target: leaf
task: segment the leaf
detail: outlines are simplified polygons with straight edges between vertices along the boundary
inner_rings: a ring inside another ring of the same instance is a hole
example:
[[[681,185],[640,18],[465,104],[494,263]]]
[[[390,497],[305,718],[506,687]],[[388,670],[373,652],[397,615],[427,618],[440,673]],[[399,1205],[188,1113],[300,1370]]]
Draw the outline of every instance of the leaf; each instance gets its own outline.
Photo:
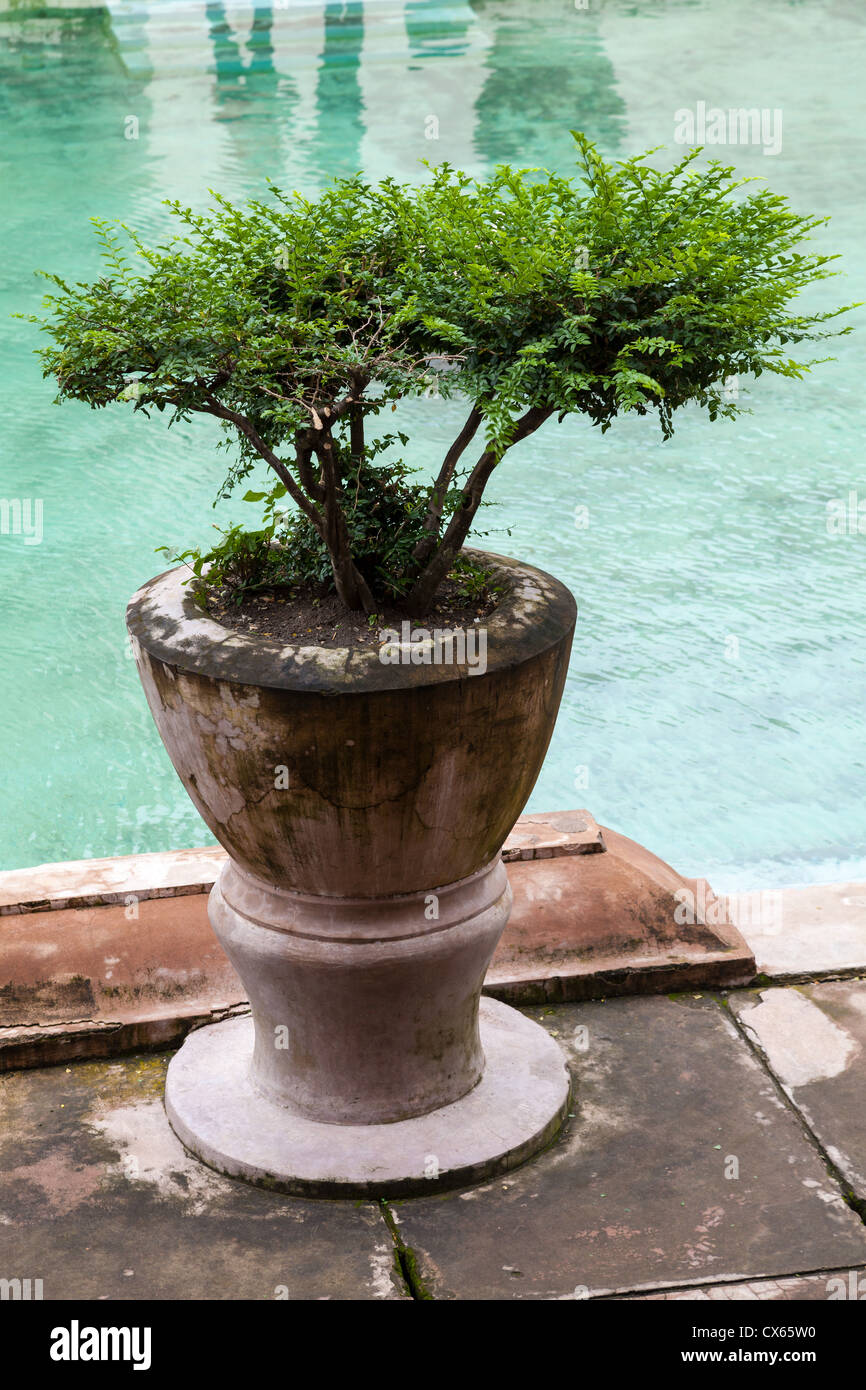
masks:
[[[375,416],[430,391],[465,402],[482,418],[477,431],[498,463],[530,406],[559,419],[578,412],[604,433],[622,413],[657,414],[663,438],[671,437],[679,409],[696,404],[714,419],[737,413],[711,386],[727,374],[800,377],[817,362],[787,356],[802,345],[850,330],[835,323],[854,306],[800,298],[802,291],[837,273],[831,256],[811,254],[807,239],[826,219],[795,212],[781,195],[754,189],[717,161],[701,169],[690,150],[670,168],[654,168],[647,153],[609,163],[580,131],[574,133],[579,164],[575,176],[501,165],[487,178],[476,180],[443,162],[417,183],[341,178],[310,199],[269,186],[264,198],[237,206],[216,192],[204,213],[169,201],[177,236],[151,248],[126,227],[95,220],[103,273],[88,285],[50,274],[39,350],[44,375],[57,382],[57,399],[168,413],[170,425],[215,412],[231,454],[217,496],[229,497],[266,461],[278,460],[273,489],[245,491],[244,500],[264,505],[265,531],[226,533],[209,554],[239,586],[269,568],[274,526],[292,535],[306,574],[328,581],[332,562],[315,526],[278,519],[276,503],[286,495],[284,467],[297,479],[296,440],[334,409],[327,433],[337,453],[345,488],[340,504],[353,550],[380,591],[406,593],[430,492],[408,480],[396,450],[411,447],[407,434],[369,438]],[[472,465],[466,452],[448,489],[443,524],[458,506],[471,513],[462,483]],[[361,458],[356,453],[361,425],[367,435]],[[129,385],[132,375],[147,383],[139,393]],[[820,305],[811,312],[793,312],[803,302]]]

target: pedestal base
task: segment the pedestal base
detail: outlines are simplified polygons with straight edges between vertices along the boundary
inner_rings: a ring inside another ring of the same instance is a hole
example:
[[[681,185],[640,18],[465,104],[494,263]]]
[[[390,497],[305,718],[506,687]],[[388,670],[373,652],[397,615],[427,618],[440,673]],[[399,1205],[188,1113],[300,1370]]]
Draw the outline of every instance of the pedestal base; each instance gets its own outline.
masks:
[[[276,1190],[299,1195],[338,1197],[378,1197],[422,1194],[481,1181],[519,1165],[551,1141],[563,1123],[571,1087],[561,1050],[543,1028],[504,1004],[487,998],[480,1000],[480,1031],[487,1064],[479,1084],[457,1101],[413,1119],[373,1125],[344,1125],[311,1121],[261,1096],[249,1080],[254,1033],[251,1017],[233,1019],[192,1032],[169,1065],[165,1099],[169,1121],[185,1147],[213,1169]]]

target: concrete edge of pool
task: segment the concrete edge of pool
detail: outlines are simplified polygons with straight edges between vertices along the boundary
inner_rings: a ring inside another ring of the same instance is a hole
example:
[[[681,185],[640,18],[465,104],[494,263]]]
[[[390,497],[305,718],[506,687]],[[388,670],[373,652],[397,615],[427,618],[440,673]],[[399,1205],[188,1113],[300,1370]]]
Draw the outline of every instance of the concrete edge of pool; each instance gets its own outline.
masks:
[[[716,897],[706,880],[688,880],[636,843],[596,823],[589,812],[581,810],[522,817],[503,850],[514,895],[514,909],[485,982],[485,993],[512,1004],[532,1005],[628,995],[845,976],[866,972],[866,884],[841,883]],[[0,1071],[178,1044],[192,1028],[247,1010],[243,988],[210,929],[206,899],[226,856],[216,847],[49,865],[0,873]]]

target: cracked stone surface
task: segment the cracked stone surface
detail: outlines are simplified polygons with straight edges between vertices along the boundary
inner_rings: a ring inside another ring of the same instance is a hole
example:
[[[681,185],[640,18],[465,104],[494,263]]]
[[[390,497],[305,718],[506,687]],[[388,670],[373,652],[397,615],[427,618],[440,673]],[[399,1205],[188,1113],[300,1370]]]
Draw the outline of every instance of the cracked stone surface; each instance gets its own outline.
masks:
[[[710,1301],[714,1302],[737,1301],[860,1301],[866,1297],[866,1280],[863,1268],[846,1272],[830,1271],[808,1276],[797,1276],[735,1284],[689,1288],[636,1295],[627,1295],[614,1301]]]
[[[0,1273],[5,1278],[42,1278],[45,1300],[83,1299],[234,1300],[394,1299],[406,1296],[395,1271],[393,1241],[379,1209],[372,1203],[318,1203],[279,1196],[222,1177],[190,1158],[169,1128],[161,1100],[168,1054],[13,1073],[0,1080]]]
[[[416,1298],[554,1300],[624,1297],[674,1301],[866,1300],[866,1231],[802,1121],[807,1118],[837,1166],[857,1155],[863,1106],[858,1081],[866,1023],[866,982],[800,988],[738,992],[728,1006],[707,994],[629,999],[528,1010],[559,1041],[575,1074],[574,1114],[562,1139],[525,1167],[480,1187],[389,1204]],[[169,1052],[10,1073],[0,1079],[0,1277],[43,1279],[45,1299],[407,1299],[387,1223],[375,1203],[304,1200],[280,1196],[216,1174],[188,1156],[167,1125],[161,1100]],[[779,1090],[782,1073],[795,1106]],[[762,1048],[778,1070],[771,1075]]]
[[[763,1066],[738,1033],[727,1010],[711,997],[625,999],[529,1012],[549,1027],[569,1053],[576,1084],[574,1116],[564,1137],[530,1165],[500,1180],[460,1194],[393,1203],[402,1240],[415,1253],[421,1275],[435,1298],[573,1299],[686,1284],[745,1283],[820,1270],[847,1271],[864,1263],[866,1232]]]
[[[760,1048],[778,1081],[804,1118],[825,1152],[861,1202],[866,1198],[866,980],[856,979],[744,992],[732,998],[732,1006],[741,1023]]]

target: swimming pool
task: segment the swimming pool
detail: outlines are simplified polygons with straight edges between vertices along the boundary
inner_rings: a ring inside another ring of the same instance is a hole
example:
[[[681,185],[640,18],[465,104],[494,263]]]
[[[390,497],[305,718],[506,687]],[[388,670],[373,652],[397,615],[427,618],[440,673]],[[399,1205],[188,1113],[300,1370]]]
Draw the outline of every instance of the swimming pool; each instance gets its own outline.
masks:
[[[3,421],[0,497],[41,502],[41,539],[6,524],[0,542],[4,759],[0,867],[209,843],[152,726],[124,640],[126,598],[161,565],[154,546],[206,540],[210,523],[250,512],[241,502],[208,512],[224,463],[208,421],[167,431],[119,409],[97,414],[73,403],[58,409],[31,353],[35,330],[7,315],[39,306],[36,266],[84,279],[98,264],[87,217],[124,218],[149,238],[166,229],[165,196],[204,205],[209,186],[235,197],[262,194],[265,178],[312,192],[334,173],[422,177],[421,159],[446,160],[480,174],[500,159],[567,169],[572,161],[568,128],[582,128],[611,156],[664,144],[658,159],[674,160],[684,110],[746,108],[780,114],[781,150],[765,154],[762,140],[709,150],[789,195],[799,209],[834,215],[821,245],[842,253],[848,278],[818,286],[813,302],[865,300],[862,173],[866,163],[866,14],[856,2],[709,0],[530,0],[382,0],[244,5],[121,0],[108,5],[0,8],[0,59],[5,236],[0,278]],[[838,358],[799,384],[762,379],[749,390],[755,413],[730,424],[690,414],[667,445],[650,419],[620,421],[605,437],[578,422],[548,426],[513,452],[492,480],[484,543],[550,569],[572,587],[581,607],[569,681],[554,741],[529,809],[582,805],[687,871],[705,873],[722,889],[866,876],[864,696],[866,692],[866,533],[864,461],[863,331],[830,347]],[[430,399],[405,408],[427,467],[460,423],[459,405]],[[839,504],[852,524],[828,529],[828,504]]]

